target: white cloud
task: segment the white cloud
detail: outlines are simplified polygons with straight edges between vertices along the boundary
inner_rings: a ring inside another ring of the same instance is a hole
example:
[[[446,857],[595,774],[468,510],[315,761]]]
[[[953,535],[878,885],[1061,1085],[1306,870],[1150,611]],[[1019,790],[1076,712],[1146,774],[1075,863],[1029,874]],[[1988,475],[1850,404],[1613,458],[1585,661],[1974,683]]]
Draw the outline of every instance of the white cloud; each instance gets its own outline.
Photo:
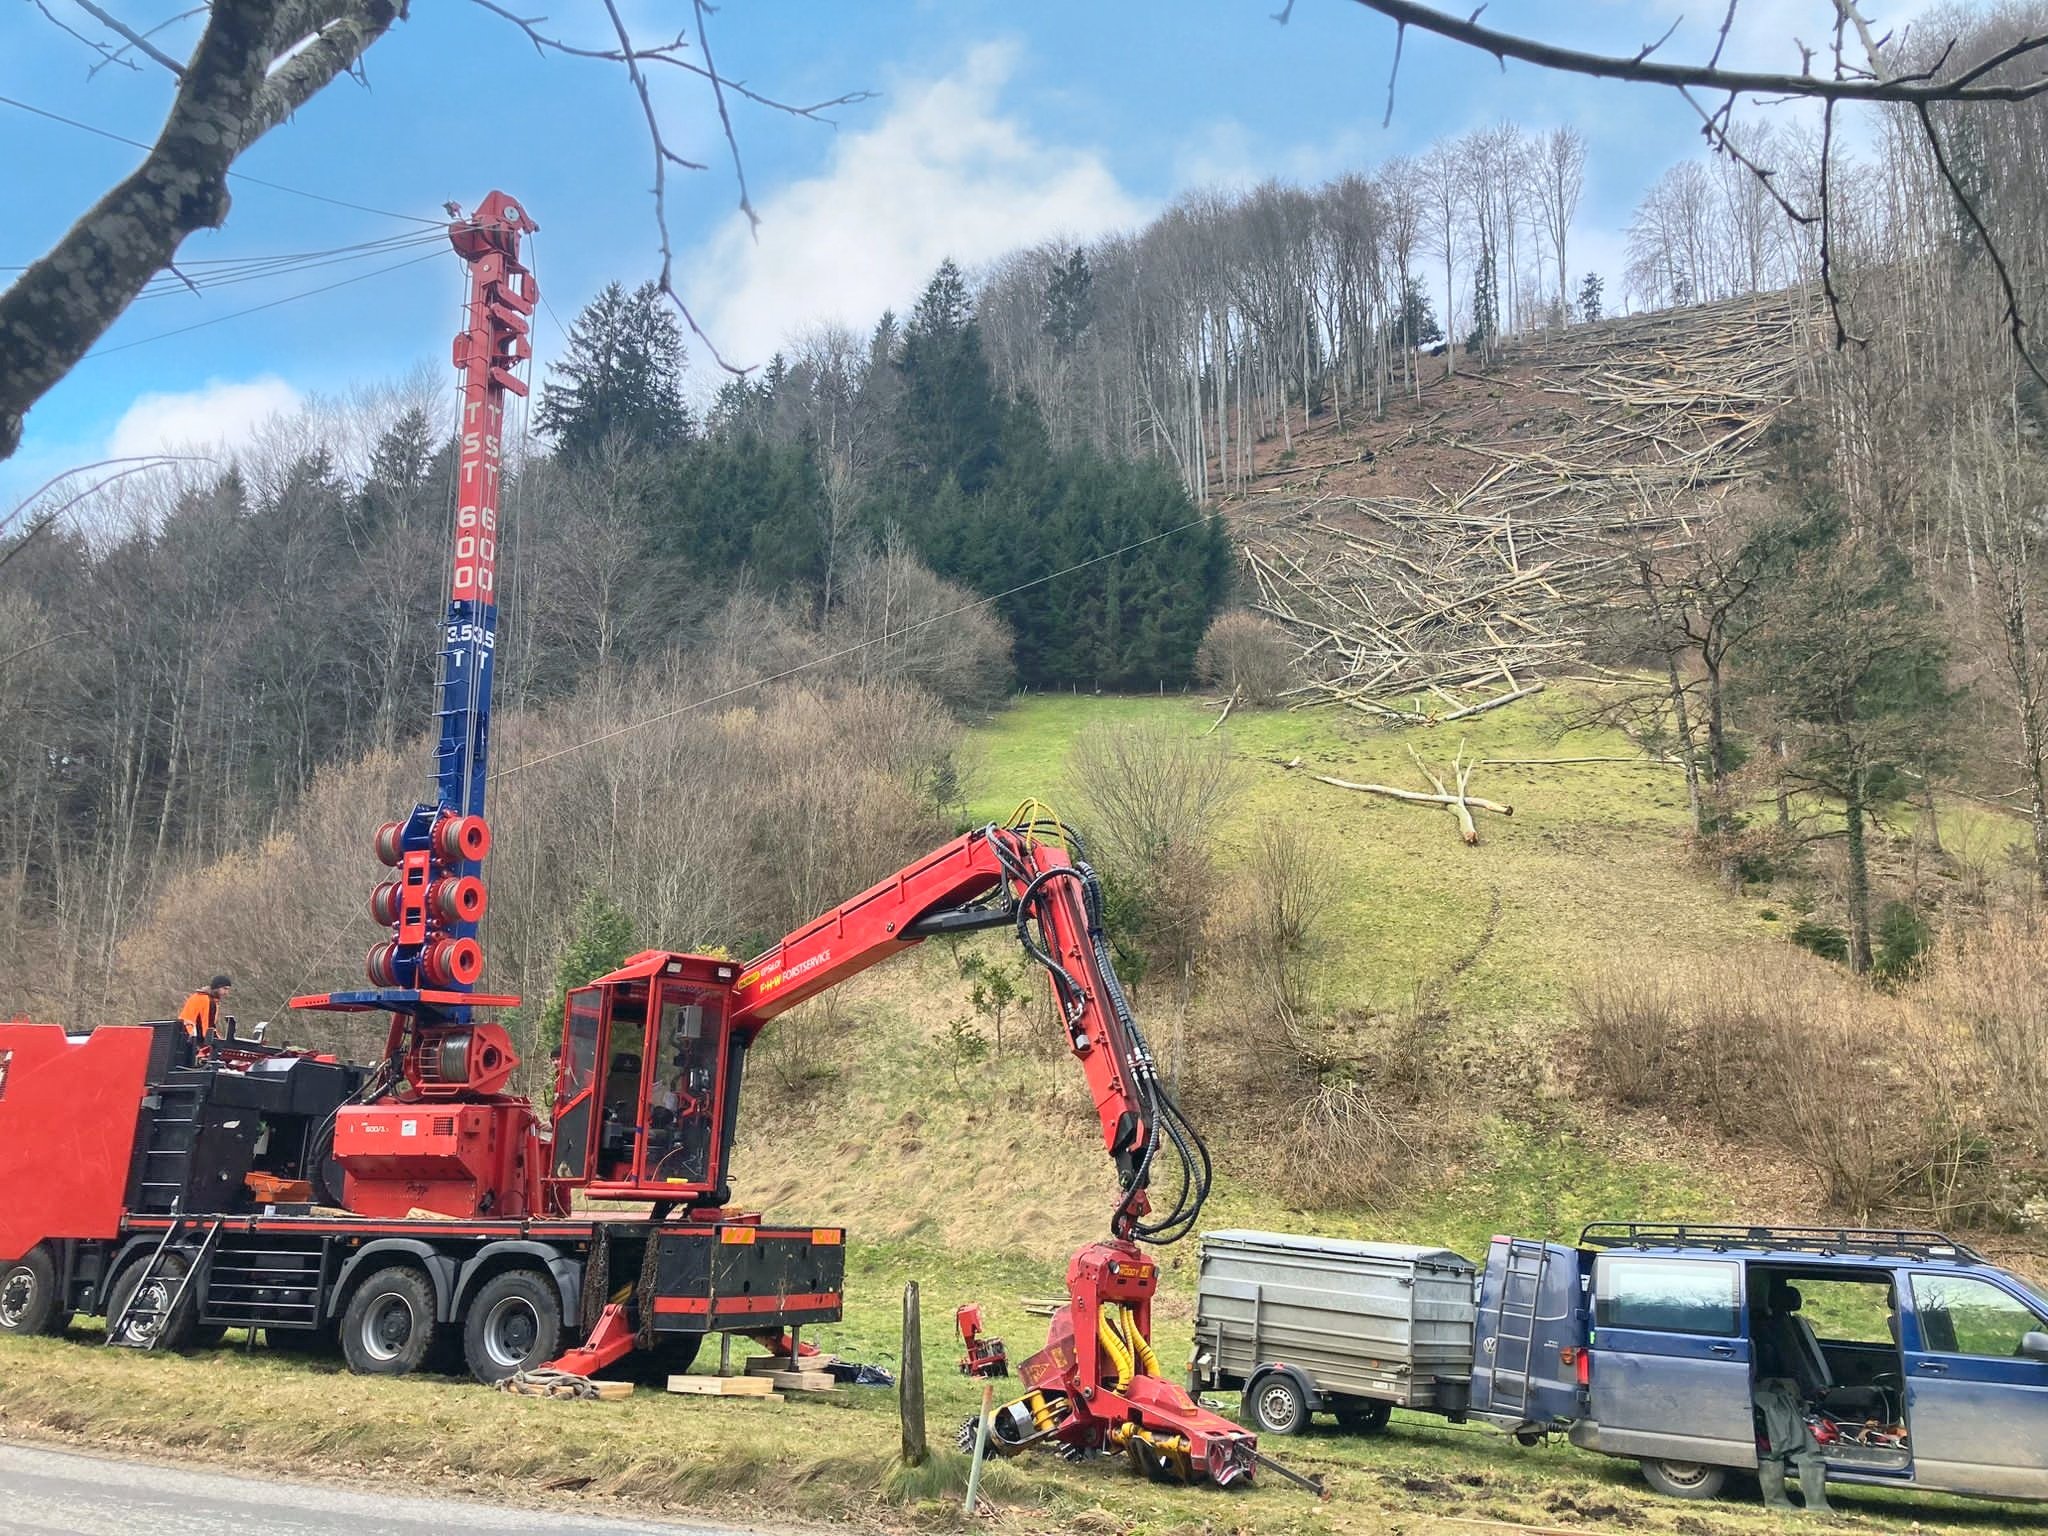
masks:
[[[1000,98],[1018,63],[1018,48],[1009,42],[979,46],[951,74],[892,93],[895,106],[872,128],[840,137],[823,174],[783,186],[760,201],[758,240],[735,213],[685,263],[682,281],[721,350],[735,363],[760,363],[793,332],[822,319],[866,328],[887,308],[905,308],[944,256],[970,268],[1021,246],[1060,235],[1084,240],[1140,222],[1150,210],[1122,187],[1096,150],[1046,142],[1001,107]]]
[[[212,380],[196,390],[144,394],[136,398],[114,427],[106,450],[109,457],[185,450],[238,449],[252,441],[267,422],[300,409],[305,400],[293,386],[272,373],[243,382]]]

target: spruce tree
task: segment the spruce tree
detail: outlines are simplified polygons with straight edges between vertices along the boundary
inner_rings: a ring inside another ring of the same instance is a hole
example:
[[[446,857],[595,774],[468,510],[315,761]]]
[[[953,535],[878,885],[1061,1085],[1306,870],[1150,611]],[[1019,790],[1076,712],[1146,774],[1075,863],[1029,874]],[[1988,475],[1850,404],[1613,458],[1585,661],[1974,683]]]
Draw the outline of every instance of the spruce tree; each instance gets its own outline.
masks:
[[[690,422],[680,389],[686,357],[677,322],[653,282],[628,293],[614,281],[587,304],[571,328],[566,356],[553,365],[539,404],[538,425],[555,439],[562,455],[572,461],[588,461],[607,437],[618,436],[638,450],[659,451],[681,444],[689,434]]]

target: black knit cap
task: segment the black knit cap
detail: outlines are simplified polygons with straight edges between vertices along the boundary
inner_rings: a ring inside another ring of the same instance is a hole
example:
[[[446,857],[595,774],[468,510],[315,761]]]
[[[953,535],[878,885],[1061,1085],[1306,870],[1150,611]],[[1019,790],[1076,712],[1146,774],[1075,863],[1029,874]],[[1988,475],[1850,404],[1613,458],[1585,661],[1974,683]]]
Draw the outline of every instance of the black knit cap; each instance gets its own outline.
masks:
[[[223,988],[232,986],[231,978],[225,974],[215,974],[209,983],[209,988]]]

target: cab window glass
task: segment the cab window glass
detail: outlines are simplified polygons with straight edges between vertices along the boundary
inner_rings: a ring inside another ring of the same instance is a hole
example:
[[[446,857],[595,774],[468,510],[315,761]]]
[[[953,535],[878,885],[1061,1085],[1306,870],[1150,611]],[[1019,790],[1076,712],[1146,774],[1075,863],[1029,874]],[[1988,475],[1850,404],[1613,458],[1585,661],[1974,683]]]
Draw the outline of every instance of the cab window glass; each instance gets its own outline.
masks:
[[[1913,1299],[1920,1325],[1923,1347],[1932,1352],[1976,1356],[2010,1357],[2018,1354],[2024,1334],[2043,1329],[2044,1323],[2028,1306],[1986,1281],[1965,1276],[1918,1273],[1912,1276]]]
[[[579,1092],[591,1082],[596,1062],[599,1030],[599,997],[595,991],[572,996],[569,1018],[568,1047],[563,1066],[562,1096],[567,1097]]]
[[[1740,1267],[1732,1262],[1638,1258],[1624,1255],[1604,1255],[1596,1268],[1596,1325],[1600,1327],[1732,1337],[1739,1333],[1741,1320]]]

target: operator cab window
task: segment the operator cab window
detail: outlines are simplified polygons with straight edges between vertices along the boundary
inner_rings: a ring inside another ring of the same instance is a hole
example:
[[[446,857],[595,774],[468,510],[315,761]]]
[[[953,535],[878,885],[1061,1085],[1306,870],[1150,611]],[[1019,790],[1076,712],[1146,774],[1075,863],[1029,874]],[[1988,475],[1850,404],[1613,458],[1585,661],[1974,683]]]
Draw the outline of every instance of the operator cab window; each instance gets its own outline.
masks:
[[[590,1085],[595,1070],[600,1020],[598,995],[592,990],[573,996],[569,1016],[568,1039],[557,1096],[558,1102],[565,1103]]]
[[[1734,1262],[1648,1258],[1617,1254],[1601,1255],[1596,1268],[1596,1324],[1598,1328],[1734,1337],[1741,1332],[1742,1296],[1740,1266]]]
[[[2032,1309],[1998,1287],[1978,1278],[1917,1272],[1911,1278],[1914,1306],[1919,1319],[1923,1347],[1930,1352],[1969,1356],[2008,1358],[2021,1355],[2024,1335],[2048,1327]]]

